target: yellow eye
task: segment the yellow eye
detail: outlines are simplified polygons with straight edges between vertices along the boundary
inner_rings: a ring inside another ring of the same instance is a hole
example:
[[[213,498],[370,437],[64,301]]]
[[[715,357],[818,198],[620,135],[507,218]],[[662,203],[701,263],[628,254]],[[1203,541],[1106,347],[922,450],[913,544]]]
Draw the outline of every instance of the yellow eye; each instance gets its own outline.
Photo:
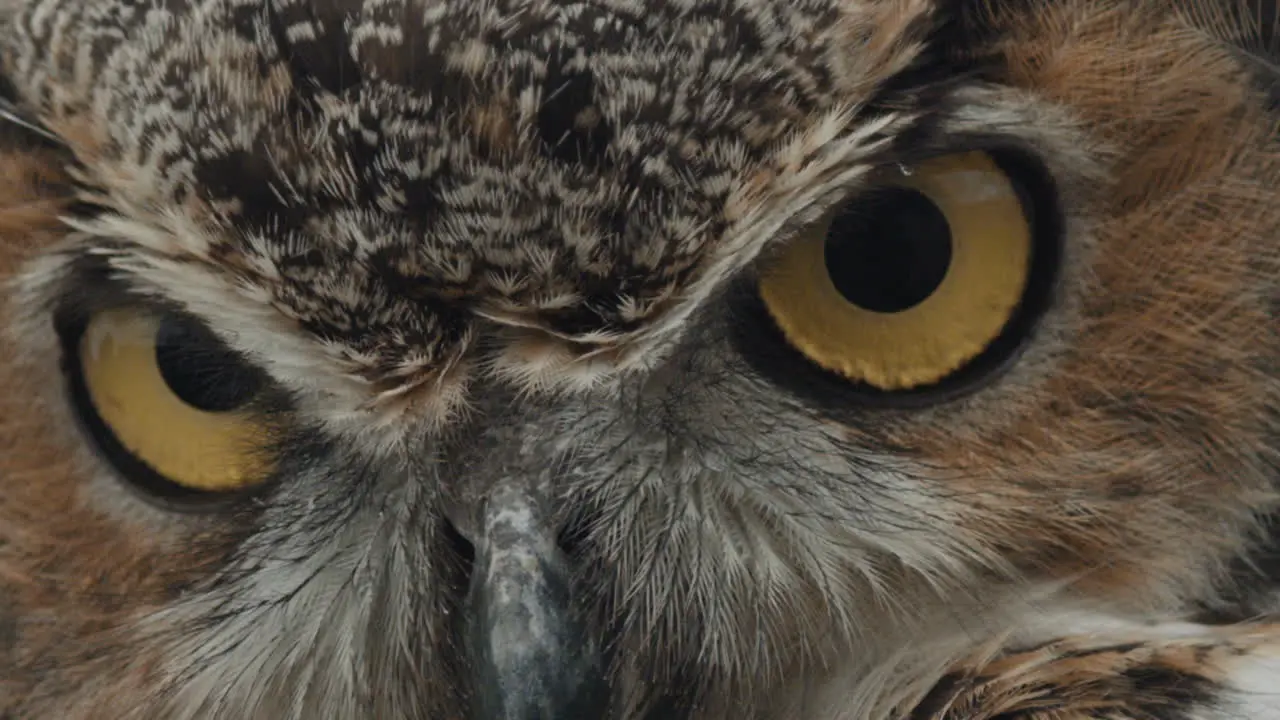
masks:
[[[762,275],[759,289],[765,305],[789,343],[816,364],[851,381],[883,390],[908,390],[937,383],[978,357],[1001,333],[1023,300],[1030,274],[1034,232],[1010,176],[986,153],[972,152],[935,158],[903,173],[898,180],[838,210],[788,248]]]
[[[269,448],[275,429],[265,413],[257,409],[266,382],[261,374],[220,343],[210,332],[193,321],[174,315],[154,315],[119,308],[97,314],[86,324],[73,354],[72,393],[85,425],[104,452],[131,480],[161,494],[220,493],[240,490],[265,482],[275,466]]]

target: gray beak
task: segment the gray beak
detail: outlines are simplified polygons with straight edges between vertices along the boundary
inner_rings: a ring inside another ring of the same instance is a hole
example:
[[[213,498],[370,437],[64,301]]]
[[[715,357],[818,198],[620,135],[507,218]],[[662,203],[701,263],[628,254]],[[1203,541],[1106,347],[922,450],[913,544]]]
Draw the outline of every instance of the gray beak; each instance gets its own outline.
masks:
[[[545,499],[536,488],[499,484],[487,499],[474,538],[476,560],[466,604],[468,622],[466,643],[476,681],[473,720],[593,720],[607,716],[609,696],[600,649],[594,645],[572,610],[569,563],[558,546]]]

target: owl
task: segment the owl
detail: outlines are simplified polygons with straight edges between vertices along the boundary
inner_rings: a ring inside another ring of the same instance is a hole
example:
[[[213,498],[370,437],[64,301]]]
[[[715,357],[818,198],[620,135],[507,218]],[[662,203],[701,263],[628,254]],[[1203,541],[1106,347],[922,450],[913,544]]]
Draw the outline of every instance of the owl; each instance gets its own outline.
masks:
[[[0,0],[0,277],[4,277],[0,415],[0,716],[17,720],[1078,720],[1280,720],[1280,44],[1275,0]]]

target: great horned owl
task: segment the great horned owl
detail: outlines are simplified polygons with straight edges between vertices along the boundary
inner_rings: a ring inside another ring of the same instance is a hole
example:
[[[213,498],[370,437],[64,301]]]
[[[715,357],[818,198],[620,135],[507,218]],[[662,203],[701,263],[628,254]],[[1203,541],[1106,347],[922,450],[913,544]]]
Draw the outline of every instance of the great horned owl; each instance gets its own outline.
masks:
[[[1280,77],[1273,0],[6,0],[0,1],[0,273],[6,278],[0,466],[0,716],[17,719],[287,719],[1010,720],[1280,719],[1280,570],[1280,323]]]

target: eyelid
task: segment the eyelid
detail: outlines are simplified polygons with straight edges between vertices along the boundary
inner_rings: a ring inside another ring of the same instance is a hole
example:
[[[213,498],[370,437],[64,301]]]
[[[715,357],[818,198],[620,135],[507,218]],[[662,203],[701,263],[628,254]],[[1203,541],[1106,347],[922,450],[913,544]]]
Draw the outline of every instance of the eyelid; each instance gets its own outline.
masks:
[[[160,318],[176,316],[200,323],[189,315],[159,308],[156,304],[117,302],[118,296],[96,311],[84,306],[68,306],[54,316],[62,349],[65,395],[85,441],[99,461],[122,485],[147,502],[169,511],[206,513],[229,509],[263,493],[279,475],[279,460],[295,429],[290,400],[263,373],[263,383],[244,404],[223,417],[217,410],[204,411],[176,395],[166,406],[163,396],[179,392],[167,379],[160,376],[159,359],[148,363],[146,353],[136,346],[114,361],[115,370],[100,368],[91,359],[110,340],[133,340],[135,345],[155,346]],[[257,457],[265,461],[243,466],[251,474],[231,483],[208,482],[206,476],[226,461],[238,467]],[[94,319],[106,316],[113,327],[95,330]],[[244,444],[227,445],[229,431]],[[243,359],[247,371],[256,371],[256,366]],[[179,433],[179,440],[165,439],[165,434]],[[133,367],[144,375],[134,378]],[[105,400],[111,407],[99,406]]]
[[[959,401],[984,390],[1002,378],[1020,359],[1028,343],[1032,343],[1046,315],[1056,312],[1060,302],[1061,270],[1068,249],[1063,202],[1056,177],[1040,152],[1015,139],[1003,141],[992,136],[977,136],[973,145],[951,146],[947,153],[929,152],[925,158],[974,150],[989,154],[1006,173],[1020,180],[1014,186],[1037,240],[1031,260],[1030,285],[1003,333],[992,342],[990,350],[934,386],[890,393],[851,385],[848,380],[811,362],[804,354],[792,347],[774,321],[757,288],[772,259],[784,255],[796,238],[780,242],[760,257],[749,275],[734,283],[729,300],[736,319],[732,326],[734,341],[743,359],[764,377],[836,417],[863,409],[916,410]],[[843,199],[848,203],[885,185],[888,178],[903,177],[897,165],[883,166],[866,176],[866,182]]]

